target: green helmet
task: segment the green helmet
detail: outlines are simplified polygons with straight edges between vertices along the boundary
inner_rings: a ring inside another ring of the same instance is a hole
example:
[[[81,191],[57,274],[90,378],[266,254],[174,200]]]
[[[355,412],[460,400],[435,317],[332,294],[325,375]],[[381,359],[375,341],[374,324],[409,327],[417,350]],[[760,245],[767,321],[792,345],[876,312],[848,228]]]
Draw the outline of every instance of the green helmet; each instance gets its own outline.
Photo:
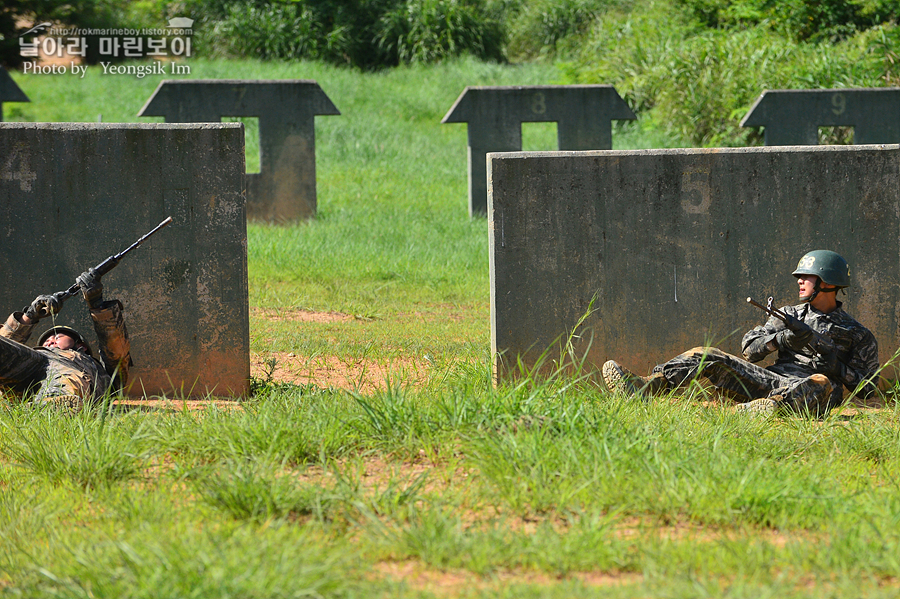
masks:
[[[67,326],[59,325],[53,327],[42,333],[37,342],[37,346],[43,346],[43,343],[50,337],[59,333],[70,336],[80,344],[83,344],[87,354],[93,356],[92,352],[89,345],[82,335],[76,330]]]
[[[793,273],[794,276],[806,274],[818,276],[821,281],[840,288],[848,287],[850,283],[849,274],[849,266],[845,259],[835,252],[827,250],[815,250],[807,253],[802,257]]]

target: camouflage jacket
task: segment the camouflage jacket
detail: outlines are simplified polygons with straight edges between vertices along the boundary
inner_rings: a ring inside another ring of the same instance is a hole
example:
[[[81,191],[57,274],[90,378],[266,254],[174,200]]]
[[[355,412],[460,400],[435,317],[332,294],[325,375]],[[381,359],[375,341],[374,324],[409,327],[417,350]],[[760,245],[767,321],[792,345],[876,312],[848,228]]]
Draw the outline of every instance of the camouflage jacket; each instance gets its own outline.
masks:
[[[877,391],[879,363],[877,343],[872,333],[842,309],[842,304],[838,301],[838,307],[830,313],[822,313],[808,304],[783,307],[782,311],[801,320],[818,332],[830,338],[835,344],[839,360],[845,365],[841,377],[829,377],[836,389],[840,389],[842,385],[852,392],[856,390],[860,382],[866,381],[858,395],[867,396]],[[816,353],[806,346],[799,352],[777,346],[775,339],[777,333],[785,328],[784,322],[772,316],[765,325],[758,326],[745,334],[742,343],[743,355],[748,361],[758,362],[774,351],[778,352],[776,362],[767,369],[786,376],[807,377],[818,372],[813,363]]]
[[[46,375],[36,392],[38,396],[76,395],[86,401],[99,399],[110,387],[119,388],[126,383],[131,362],[129,337],[125,325],[122,305],[118,300],[104,301],[99,308],[89,310],[100,346],[100,360],[78,350],[36,347],[35,351],[46,352],[49,362]],[[22,323],[22,312],[14,312],[0,328],[0,335],[22,344],[27,343],[37,323]]]

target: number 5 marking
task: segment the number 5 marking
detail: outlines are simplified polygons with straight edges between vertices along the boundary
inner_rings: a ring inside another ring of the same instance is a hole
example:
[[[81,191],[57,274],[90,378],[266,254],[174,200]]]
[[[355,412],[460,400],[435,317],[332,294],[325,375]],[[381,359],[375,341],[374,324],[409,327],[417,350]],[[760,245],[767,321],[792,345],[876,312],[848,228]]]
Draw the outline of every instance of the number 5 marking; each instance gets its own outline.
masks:
[[[684,172],[682,178],[682,206],[685,211],[692,214],[701,214],[708,213],[709,207],[711,203],[711,194],[709,184],[709,173],[708,169],[697,169]],[[692,197],[696,197],[698,201],[692,201]]]

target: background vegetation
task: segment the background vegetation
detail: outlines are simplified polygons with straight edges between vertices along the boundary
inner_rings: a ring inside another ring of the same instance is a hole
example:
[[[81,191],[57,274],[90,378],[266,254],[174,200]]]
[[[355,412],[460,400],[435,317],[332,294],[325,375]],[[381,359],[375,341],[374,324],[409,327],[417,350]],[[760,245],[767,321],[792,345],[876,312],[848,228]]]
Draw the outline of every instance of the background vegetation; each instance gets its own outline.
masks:
[[[638,114],[666,135],[696,146],[761,144],[759,131],[739,128],[738,123],[762,90],[788,88],[876,87],[897,85],[900,2],[896,0],[676,0],[667,3],[650,0],[275,0],[133,0],[128,2],[37,0],[11,0],[0,7],[0,61],[15,67],[19,61],[17,38],[31,22],[50,21],[82,26],[158,27],[176,15],[195,18],[195,51],[210,58],[251,57],[266,60],[309,59],[366,70],[378,70],[402,64],[433,63],[464,54],[495,63],[545,61],[565,65],[561,83],[611,83]]]

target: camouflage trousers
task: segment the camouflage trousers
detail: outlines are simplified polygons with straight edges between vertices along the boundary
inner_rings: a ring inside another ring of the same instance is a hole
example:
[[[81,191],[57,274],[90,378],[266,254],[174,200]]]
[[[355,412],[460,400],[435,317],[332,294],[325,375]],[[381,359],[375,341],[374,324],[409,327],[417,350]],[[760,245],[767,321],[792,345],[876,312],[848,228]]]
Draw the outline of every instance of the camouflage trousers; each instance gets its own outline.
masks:
[[[51,397],[70,396],[88,399],[93,396],[95,381],[102,382],[99,370],[92,364],[83,365],[50,352],[36,350],[0,335],[0,387],[13,391],[18,395],[31,394],[34,401],[40,401]],[[79,362],[93,360],[86,356],[81,361],[81,356],[77,356]]]
[[[14,391],[18,393],[23,393],[32,389],[45,379],[49,364],[48,356],[15,341],[0,336],[0,386]]]
[[[825,375],[819,374],[803,377],[783,375],[759,366],[713,347],[696,347],[654,368],[653,373],[661,373],[671,386],[679,386],[699,377],[705,378],[716,388],[741,403],[756,399],[769,397],[778,400],[780,404],[798,412],[808,412],[815,415],[824,415],[832,406],[833,385]]]

